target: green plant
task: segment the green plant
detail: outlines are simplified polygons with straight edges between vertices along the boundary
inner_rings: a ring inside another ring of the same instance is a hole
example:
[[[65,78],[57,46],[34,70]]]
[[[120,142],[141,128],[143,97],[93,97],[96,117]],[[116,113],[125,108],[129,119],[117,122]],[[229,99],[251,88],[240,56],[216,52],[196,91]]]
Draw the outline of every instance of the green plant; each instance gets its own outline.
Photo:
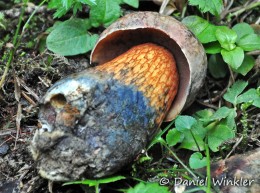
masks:
[[[247,132],[250,126],[247,121],[248,115],[248,110],[253,106],[260,108],[260,88],[251,88],[245,92],[248,83],[244,81],[236,81],[223,97],[226,101],[232,104],[232,107],[223,106],[215,111],[208,109],[199,111],[192,116],[179,116],[155,137],[148,148],[149,150],[155,143],[160,143],[169,154],[179,162],[184,169],[180,168],[175,165],[171,168],[158,170],[158,176],[168,175],[162,172],[168,169],[176,173],[180,172],[183,177],[189,179],[197,177],[197,173],[192,170],[207,166],[207,177],[210,179],[210,156],[211,152],[217,152],[226,148],[225,141],[233,138],[236,134],[236,119],[240,111],[242,115],[238,122],[241,122],[243,139],[242,145],[247,143]],[[50,29],[50,33],[47,39],[47,43],[48,49],[56,53],[67,56],[85,53],[92,49],[99,35],[90,33],[91,28],[102,26],[106,27],[122,15],[120,5],[124,3],[136,8],[138,5],[138,0],[51,0],[48,5],[49,8],[56,10],[53,18],[60,18],[72,10],[74,17],[68,20],[62,22],[58,22]],[[223,78],[227,73],[229,67],[235,72],[245,75],[253,68],[255,62],[253,57],[246,53],[260,48],[260,36],[256,35],[250,25],[246,23],[239,23],[230,28],[226,26],[217,26],[212,24],[206,20],[197,16],[188,16],[183,21],[204,45],[207,53],[210,54],[209,59],[209,69],[214,78]],[[223,8],[223,4],[221,0],[207,1],[189,0],[190,5],[197,5],[202,12],[209,12],[218,18]],[[126,190],[128,193],[151,192],[169,192],[166,187],[159,186],[157,183],[148,183],[140,182],[133,188]],[[17,47],[22,36],[19,36],[23,14],[27,1],[24,0],[24,6],[14,38],[13,42],[14,48],[4,57],[9,58],[0,85],[2,85],[5,77],[10,66]],[[95,180],[86,180],[66,183],[63,185],[74,184],[81,184],[95,187],[95,191],[99,192],[100,184],[105,184],[125,179],[122,175],[108,178]],[[189,167],[182,162],[171,148],[180,149],[187,149],[195,152],[189,158]],[[77,12],[82,12],[84,7],[89,7],[89,19],[84,19],[76,18]],[[137,160],[140,162],[151,161],[152,157],[145,156]],[[34,11],[22,29],[22,35],[25,30],[28,23],[36,11]],[[211,188],[210,181],[208,179],[207,192],[210,192]],[[1,22],[3,19],[0,14],[0,27],[3,27]],[[185,176],[185,170],[191,176]],[[166,138],[161,137],[167,133]],[[42,4],[48,0],[43,0]]]
[[[242,127],[242,138],[243,136],[242,142],[242,146],[246,147],[248,139],[248,135],[247,134],[249,127],[247,119],[248,119],[248,115],[247,111],[249,107],[254,106],[258,108],[260,108],[260,86],[256,89],[252,88],[243,93],[242,93],[248,85],[248,82],[242,81],[238,81],[233,84],[233,85],[227,92],[224,96],[224,99],[234,105],[234,109],[237,109],[241,111],[242,116],[240,120]]]
[[[48,4],[48,8],[56,10],[54,14],[54,18],[59,18],[65,15],[68,11],[72,9],[73,11],[74,16],[78,11],[82,11],[82,7],[85,5],[92,6],[96,4],[96,0],[51,0]]]
[[[159,193],[157,192],[164,193],[170,193],[167,187],[161,186],[157,183],[145,183],[141,182],[139,183],[134,187],[127,190],[127,193]]]
[[[133,7],[137,8],[139,4],[139,0],[69,0],[71,1],[63,0],[52,0],[48,3],[48,7],[52,9],[56,9],[56,12],[54,14],[54,18],[59,18],[66,14],[69,10],[73,9],[74,17],[78,11],[82,11],[83,6],[88,6],[90,10],[89,11],[89,18],[87,19],[72,18],[63,22],[59,22],[58,24],[53,26],[53,28],[51,32],[47,38],[47,48],[55,53],[65,56],[69,56],[74,55],[85,53],[91,50],[95,43],[98,38],[98,34],[92,34],[88,31],[93,27],[97,27],[102,26],[107,27],[112,23],[119,18],[122,13],[120,6],[122,4],[127,4]]]
[[[226,26],[217,26],[210,23],[206,20],[198,16],[189,16],[181,20],[195,35],[204,45],[205,49],[208,54],[218,54],[220,53],[225,63],[229,65],[233,71],[237,72],[243,75],[245,75],[253,68],[254,64],[254,59],[251,55],[246,55],[245,52],[252,51],[260,49],[260,36],[256,34],[250,25],[246,23],[241,23],[237,24],[231,29]],[[218,71],[211,70],[219,67],[214,67],[214,65],[218,65],[216,62],[220,60],[218,55],[213,57],[209,63],[209,68],[212,73],[213,77],[219,78],[223,77],[226,73],[227,68],[223,68],[222,64]]]
[[[248,82],[240,80],[238,80],[238,81],[234,83],[230,89],[229,88],[227,92],[224,96],[224,99],[232,104],[233,104],[234,108],[236,109],[238,105],[242,105],[246,103],[250,103],[247,105],[247,108],[249,107],[248,105],[253,105],[259,108],[260,108],[260,87],[256,89],[252,88],[247,91],[243,93],[242,93],[248,85]]]
[[[198,6],[201,12],[206,13],[204,12],[209,12],[214,15],[217,16],[220,14],[223,8],[223,4],[222,0],[213,0],[209,1],[205,0],[188,0],[189,4],[194,6]]]
[[[90,21],[86,19],[73,18],[60,23],[57,23],[52,31],[48,36],[46,41],[48,49],[58,54],[66,56],[73,55],[75,55],[88,52],[92,49],[98,38],[98,34],[93,34],[87,33],[87,30],[91,28]]]
[[[22,25],[23,17],[28,0],[23,0],[23,5],[21,9],[21,15],[20,13],[18,24],[15,32],[14,37],[12,41],[12,47],[10,51],[7,55],[4,55],[4,57],[7,57],[8,54],[8,58],[5,67],[5,69],[0,81],[0,89],[3,86],[5,79],[8,73],[8,71],[11,66],[15,52],[19,45],[19,43],[22,37],[22,33],[19,37],[19,33]]]
[[[99,185],[101,184],[105,184],[117,181],[124,179],[126,178],[123,176],[114,176],[112,177],[111,177],[100,179],[95,180],[87,179],[80,181],[74,181],[65,183],[62,185],[68,185],[77,184],[88,185],[89,187],[93,187],[94,185],[95,189],[95,193],[99,193]]]
[[[3,28],[5,31],[6,28],[4,22],[5,22],[5,18],[3,13],[0,13],[0,28]]]
[[[196,175],[182,163],[175,153],[170,150],[173,146],[176,150],[181,149],[188,149],[196,152],[190,156],[189,163],[190,169],[196,169],[207,166],[207,178],[210,179],[210,151],[216,152],[226,148],[225,143],[226,141],[235,137],[236,133],[236,123],[237,111],[242,111],[243,118],[240,120],[243,127],[242,135],[246,141],[247,130],[248,126],[246,119],[247,119],[247,114],[246,110],[251,106],[260,107],[260,88],[254,89],[252,88],[243,93],[249,83],[239,80],[233,84],[231,88],[229,88],[223,98],[227,101],[233,104],[233,108],[229,108],[225,106],[221,107],[214,112],[213,110],[207,109],[196,112],[193,116],[180,115],[173,122],[156,136],[148,148],[149,150],[154,144],[159,143],[164,146],[183,167],[196,179]],[[210,192],[210,186],[211,188],[210,180],[208,180],[207,188],[207,192]],[[166,140],[161,136],[167,132]],[[173,125],[174,122],[176,127],[170,129]]]

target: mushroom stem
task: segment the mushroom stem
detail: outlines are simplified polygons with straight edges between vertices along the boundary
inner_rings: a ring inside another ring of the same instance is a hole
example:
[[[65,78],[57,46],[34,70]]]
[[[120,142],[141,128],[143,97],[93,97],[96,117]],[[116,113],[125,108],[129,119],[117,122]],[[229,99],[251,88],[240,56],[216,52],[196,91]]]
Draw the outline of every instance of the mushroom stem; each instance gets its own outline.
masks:
[[[177,92],[178,86],[178,75],[174,58],[168,50],[160,46],[150,43],[147,43],[135,46],[123,54],[108,62],[77,74],[72,75],[54,84],[45,95],[42,101],[43,104],[40,109],[39,118],[42,128],[37,131],[32,142],[31,149],[33,156],[37,161],[40,174],[44,177],[56,181],[76,180],[86,177],[101,177],[113,174],[135,158],[146,145],[149,140],[155,133],[166,115]]]
[[[173,100],[176,95],[178,88],[179,78],[174,57],[172,55],[169,51],[162,47],[151,43],[146,43],[139,45],[135,46],[123,54],[108,62],[102,65],[95,67],[95,71],[102,71],[110,74],[115,79],[121,82],[126,85],[137,87],[150,102],[150,106],[156,109],[157,112],[159,112],[156,121],[157,125],[160,125],[171,105]]]

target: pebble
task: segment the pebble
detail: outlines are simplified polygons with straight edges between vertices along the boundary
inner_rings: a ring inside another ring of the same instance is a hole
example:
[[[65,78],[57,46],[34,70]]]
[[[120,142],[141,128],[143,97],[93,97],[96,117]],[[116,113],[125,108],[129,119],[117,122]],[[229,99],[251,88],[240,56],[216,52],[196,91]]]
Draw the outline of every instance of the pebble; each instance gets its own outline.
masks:
[[[5,143],[6,144],[2,144],[0,147],[0,156],[2,156],[6,155],[9,149],[9,145]]]

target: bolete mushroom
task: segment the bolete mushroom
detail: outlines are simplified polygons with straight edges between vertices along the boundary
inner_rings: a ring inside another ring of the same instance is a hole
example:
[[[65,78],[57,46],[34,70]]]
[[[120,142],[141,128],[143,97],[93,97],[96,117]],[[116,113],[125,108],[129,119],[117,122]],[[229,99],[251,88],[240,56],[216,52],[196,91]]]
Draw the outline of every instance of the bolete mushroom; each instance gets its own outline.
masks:
[[[96,66],[58,81],[50,88],[42,99],[39,115],[39,121],[42,127],[37,130],[31,144],[32,157],[37,161],[37,166],[42,177],[56,181],[65,181],[86,178],[98,178],[113,174],[132,161],[146,146],[157,131],[163,120],[168,121],[173,119],[194,100],[195,96],[202,84],[206,70],[206,57],[203,47],[188,29],[182,23],[171,17],[163,16],[153,12],[135,12],[120,19],[105,30],[101,35],[91,54],[91,62],[96,64]]]

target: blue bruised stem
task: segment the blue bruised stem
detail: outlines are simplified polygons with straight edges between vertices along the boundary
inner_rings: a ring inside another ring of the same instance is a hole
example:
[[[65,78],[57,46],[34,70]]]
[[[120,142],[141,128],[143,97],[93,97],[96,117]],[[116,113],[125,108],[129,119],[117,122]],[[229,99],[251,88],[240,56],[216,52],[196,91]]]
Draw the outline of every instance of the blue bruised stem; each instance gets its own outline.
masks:
[[[89,73],[86,79],[86,72],[75,76],[73,75],[56,83],[47,93],[42,102],[43,104],[40,110],[39,117],[42,127],[35,135],[31,147],[33,155],[38,162],[39,172],[43,177],[57,181],[64,181],[78,179],[85,177],[102,177],[114,173],[124,165],[132,161],[135,157],[146,145],[151,132],[159,126],[156,122],[157,112],[149,105],[149,101],[133,86],[126,86],[111,77],[100,72],[96,73]]]

